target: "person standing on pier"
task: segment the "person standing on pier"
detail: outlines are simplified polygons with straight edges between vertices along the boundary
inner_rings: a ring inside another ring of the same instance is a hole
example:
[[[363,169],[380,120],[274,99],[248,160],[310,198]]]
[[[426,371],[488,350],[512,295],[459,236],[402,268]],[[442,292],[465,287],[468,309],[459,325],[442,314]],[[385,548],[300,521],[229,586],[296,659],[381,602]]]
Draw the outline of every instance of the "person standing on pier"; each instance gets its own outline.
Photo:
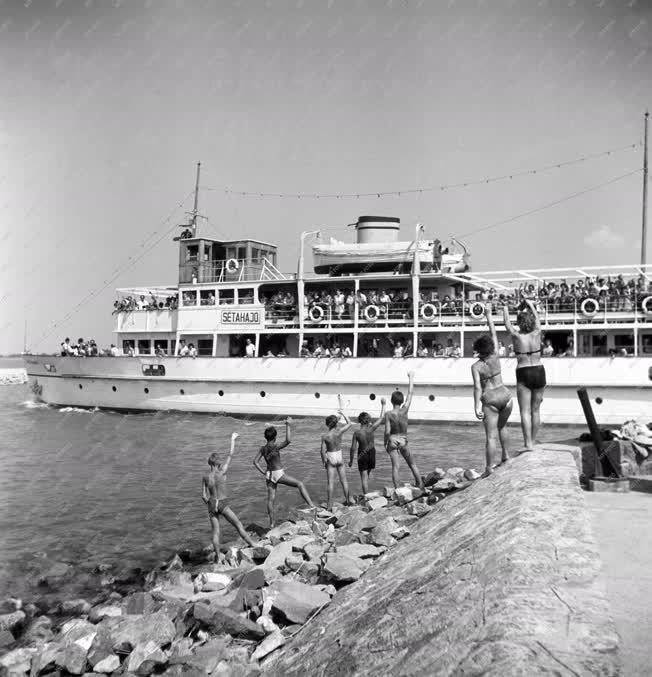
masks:
[[[275,502],[277,485],[280,484],[296,488],[310,508],[315,507],[303,483],[285,473],[281,462],[280,451],[291,443],[291,427],[292,419],[288,417],[285,421],[286,431],[286,438],[284,442],[276,444],[277,430],[272,426],[267,427],[264,432],[266,444],[261,447],[253,463],[259,472],[265,476],[267,487],[267,509],[269,518],[270,528],[275,526]],[[267,468],[263,469],[259,463],[264,458]]]
[[[342,435],[353,425],[340,406],[337,413],[344,419],[344,425],[338,425],[338,415],[328,415],[325,420],[328,431],[322,435],[320,452],[322,462],[327,472],[327,510],[332,512],[335,476],[338,475],[344,494],[347,506],[351,503],[342,452]],[[341,396],[339,398],[341,405]]]
[[[368,482],[371,471],[375,469],[376,463],[376,454],[374,438],[374,432],[380,425],[384,423],[386,399],[381,397],[381,410],[380,417],[372,424],[371,417],[367,412],[363,412],[359,415],[358,420],[360,424],[360,429],[354,432],[351,444],[349,467],[352,466],[357,446],[358,460],[358,468],[361,479],[362,493],[367,494],[369,490],[368,486]]]
[[[245,530],[241,522],[228,504],[226,485],[226,474],[233,455],[238,434],[234,432],[231,437],[231,445],[230,450],[224,463],[220,463],[220,455],[216,453],[211,454],[208,459],[210,470],[202,479],[202,499],[207,506],[212,532],[212,542],[215,552],[215,562],[219,564],[221,560],[220,547],[220,516],[224,517],[236,530],[249,546],[255,546],[254,542]]]
[[[518,329],[511,324],[507,306],[503,307],[505,327],[512,337],[514,348],[514,352],[517,358],[516,378],[517,382],[517,395],[520,411],[521,424],[525,446],[524,451],[533,451],[534,445],[537,440],[540,427],[540,408],[546,383],[545,369],[541,362],[541,325],[536,307],[530,299],[525,299],[517,316],[516,322]]]
[[[391,403],[394,408],[385,414],[385,446],[392,464],[392,478],[395,489],[399,487],[399,453],[401,454],[411,470],[417,487],[423,488],[423,482],[418,469],[412,458],[408,443],[408,414],[414,392],[414,371],[409,371],[408,376],[409,382],[407,399],[405,400],[402,392],[396,390],[391,397]]]
[[[502,451],[501,464],[508,460],[507,447],[507,433],[505,427],[512,411],[512,395],[502,382],[501,365],[496,331],[492,316],[492,306],[488,301],[485,305],[485,314],[491,335],[485,334],[476,339],[473,345],[473,350],[478,354],[479,360],[472,365],[472,374],[474,386],[474,400],[476,417],[484,423],[486,438],[486,467],[483,476],[491,474],[497,446],[497,440],[500,440]]]

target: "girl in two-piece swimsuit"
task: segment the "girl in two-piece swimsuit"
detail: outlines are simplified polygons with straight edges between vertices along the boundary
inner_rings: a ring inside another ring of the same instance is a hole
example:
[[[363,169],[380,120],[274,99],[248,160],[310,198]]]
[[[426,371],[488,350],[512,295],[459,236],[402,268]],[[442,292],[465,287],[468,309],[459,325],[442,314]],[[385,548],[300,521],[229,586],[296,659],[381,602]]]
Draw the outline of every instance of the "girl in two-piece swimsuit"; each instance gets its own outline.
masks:
[[[485,312],[491,335],[483,335],[474,342],[473,347],[479,358],[477,362],[472,365],[472,373],[474,384],[474,394],[476,417],[484,423],[486,438],[486,466],[483,476],[488,476],[493,470],[493,460],[497,447],[497,441],[500,441],[502,451],[501,464],[508,461],[506,424],[512,411],[512,395],[503,383],[500,360],[497,351],[498,343],[495,328],[491,314],[491,306],[488,302],[485,307]]]

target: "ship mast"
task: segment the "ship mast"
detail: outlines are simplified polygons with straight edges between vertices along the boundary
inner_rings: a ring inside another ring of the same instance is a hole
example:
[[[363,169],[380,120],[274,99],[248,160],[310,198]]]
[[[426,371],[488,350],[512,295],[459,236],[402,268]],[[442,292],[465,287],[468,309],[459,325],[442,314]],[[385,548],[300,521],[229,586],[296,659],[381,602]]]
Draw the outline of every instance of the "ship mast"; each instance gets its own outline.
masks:
[[[201,162],[197,163],[196,181],[194,197],[194,205],[193,210],[191,214],[191,219],[190,226],[192,230],[192,237],[196,237],[197,222],[198,212],[198,202],[199,188],[200,172]]]
[[[647,199],[648,177],[648,125],[649,113],[647,109],[644,118],[644,149],[643,172],[643,186],[642,209],[642,226],[641,249],[641,267],[646,266],[647,234]]]

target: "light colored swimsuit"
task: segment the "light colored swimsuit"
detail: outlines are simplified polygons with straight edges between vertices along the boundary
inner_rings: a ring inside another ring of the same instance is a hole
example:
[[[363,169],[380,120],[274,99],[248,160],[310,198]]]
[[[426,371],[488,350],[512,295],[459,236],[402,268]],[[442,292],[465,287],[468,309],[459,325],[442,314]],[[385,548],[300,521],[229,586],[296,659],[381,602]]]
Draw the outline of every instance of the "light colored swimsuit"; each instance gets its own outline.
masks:
[[[282,469],[267,471],[265,475],[268,482],[273,482],[271,483],[277,484],[279,480],[284,474],[284,470]]]
[[[387,452],[398,451],[402,451],[408,444],[408,440],[407,435],[403,434],[390,434],[388,439],[387,448]]]
[[[342,450],[336,450],[338,451],[326,452],[326,456],[328,464],[336,467],[343,465]]]

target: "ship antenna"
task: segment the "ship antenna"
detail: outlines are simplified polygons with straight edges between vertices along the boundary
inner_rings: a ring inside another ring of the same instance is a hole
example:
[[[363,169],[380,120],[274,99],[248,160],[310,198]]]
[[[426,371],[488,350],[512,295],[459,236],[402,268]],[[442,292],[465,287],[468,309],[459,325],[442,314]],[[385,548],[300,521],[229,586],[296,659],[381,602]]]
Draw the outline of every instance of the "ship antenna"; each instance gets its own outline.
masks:
[[[643,185],[642,208],[642,226],[641,249],[641,267],[646,266],[647,232],[647,198],[648,176],[648,126],[649,112],[646,110],[644,118],[644,147],[643,170]]]
[[[200,174],[201,162],[197,162],[196,182],[194,196],[194,203],[191,220],[190,224],[192,229],[193,237],[196,237],[198,210],[199,184],[200,178]]]

